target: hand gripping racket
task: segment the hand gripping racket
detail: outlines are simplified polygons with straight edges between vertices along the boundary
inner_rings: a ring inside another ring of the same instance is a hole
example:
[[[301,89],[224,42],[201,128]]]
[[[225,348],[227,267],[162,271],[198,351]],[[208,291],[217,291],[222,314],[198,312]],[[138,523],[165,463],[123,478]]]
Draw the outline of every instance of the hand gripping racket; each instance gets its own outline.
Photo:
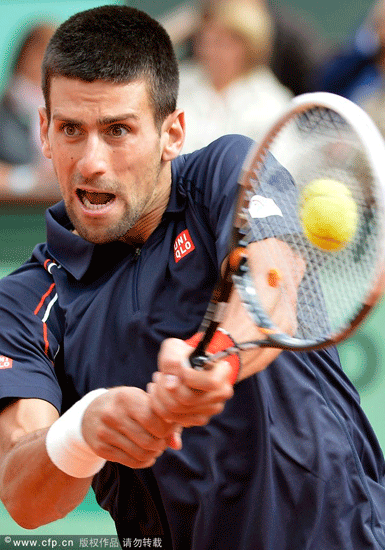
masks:
[[[240,175],[229,254],[223,274],[217,284],[200,329],[204,334],[189,360],[194,368],[203,368],[207,362],[253,347],[269,347],[300,351],[322,348],[343,341],[360,324],[379,299],[384,287],[385,231],[384,179],[385,148],[382,137],[372,121],[361,108],[344,98],[324,92],[303,94],[293,99],[286,113],[281,116],[262,141],[250,151]],[[354,234],[347,244],[339,249],[326,250],[311,242],[305,234],[301,212],[304,191],[311,182],[320,179],[339,181],[349,189],[356,206],[356,224]],[[212,355],[206,353],[207,347],[220,324],[233,287],[238,291],[241,300],[263,336],[261,340],[250,340],[232,345],[228,349]],[[288,302],[295,317],[292,324],[296,329],[288,333],[270,313],[270,306],[265,304],[266,283],[275,289],[279,300]],[[304,267],[300,269],[295,261],[290,268],[280,264],[281,260],[274,249],[277,239],[287,244],[295,255],[302,258]],[[250,252],[253,242],[263,242],[263,261],[271,264],[266,281],[254,276],[258,269],[258,260]],[[292,307],[287,289],[296,287],[296,307]]]

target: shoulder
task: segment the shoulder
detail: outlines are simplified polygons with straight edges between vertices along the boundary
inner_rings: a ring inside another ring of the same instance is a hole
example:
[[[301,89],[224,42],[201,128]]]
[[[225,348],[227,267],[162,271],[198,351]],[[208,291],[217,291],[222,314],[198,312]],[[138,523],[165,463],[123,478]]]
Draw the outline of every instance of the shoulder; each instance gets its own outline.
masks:
[[[29,312],[34,315],[38,315],[38,309],[42,308],[43,302],[49,302],[55,293],[55,283],[51,272],[54,265],[56,265],[48,256],[46,250],[46,245],[41,244],[36,247],[31,258],[17,269],[0,280],[0,312],[20,312],[24,311],[26,316]]]
[[[206,182],[211,176],[211,179],[219,175],[226,175],[226,173],[235,169],[240,169],[254,141],[245,136],[235,134],[221,137],[202,149],[189,154],[182,155],[173,161],[173,174],[178,180],[185,179],[204,179]]]
[[[211,236],[221,236],[216,241],[218,259],[222,261],[228,249],[228,237],[239,178],[245,159],[254,143],[251,139],[236,135],[232,135],[220,138],[208,146],[194,153],[178,157],[173,176],[173,192],[177,198],[180,209],[185,211],[185,219],[199,231],[204,227]]]
[[[228,135],[217,139],[209,145],[193,153],[182,155],[173,162],[173,180],[179,197],[183,196],[190,204],[205,206],[208,210],[218,205],[214,204],[223,197],[230,195],[234,197],[236,185],[245,159],[254,141],[244,136],[238,135]]]

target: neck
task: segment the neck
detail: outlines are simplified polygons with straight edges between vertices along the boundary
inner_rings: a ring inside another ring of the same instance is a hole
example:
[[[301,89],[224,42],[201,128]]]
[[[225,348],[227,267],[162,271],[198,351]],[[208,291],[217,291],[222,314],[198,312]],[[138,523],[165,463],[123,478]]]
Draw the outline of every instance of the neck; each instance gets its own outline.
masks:
[[[169,201],[171,189],[171,169],[168,177],[167,185],[161,185],[155,189],[151,203],[153,206],[149,208],[147,212],[143,215],[121,240],[129,244],[136,245],[140,245],[144,244],[160,223]]]
[[[163,208],[163,205],[156,208],[140,219],[135,225],[121,240],[129,244],[136,245],[140,245],[144,244],[153,232],[158,226],[162,218],[164,212],[167,206],[167,201],[166,201]]]

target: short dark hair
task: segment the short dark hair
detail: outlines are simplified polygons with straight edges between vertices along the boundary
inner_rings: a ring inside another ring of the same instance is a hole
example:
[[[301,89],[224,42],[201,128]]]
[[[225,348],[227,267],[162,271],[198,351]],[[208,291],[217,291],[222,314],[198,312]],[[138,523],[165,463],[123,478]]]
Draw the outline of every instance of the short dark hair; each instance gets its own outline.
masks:
[[[144,12],[128,6],[106,5],[75,14],[58,27],[46,50],[42,66],[42,87],[46,105],[48,121],[50,117],[50,85],[52,77],[59,76],[90,82],[101,80],[116,83],[126,83],[142,78],[146,80],[151,101],[153,105],[155,122],[159,127],[167,116],[176,109],[179,80],[178,65],[170,37],[160,24]]]

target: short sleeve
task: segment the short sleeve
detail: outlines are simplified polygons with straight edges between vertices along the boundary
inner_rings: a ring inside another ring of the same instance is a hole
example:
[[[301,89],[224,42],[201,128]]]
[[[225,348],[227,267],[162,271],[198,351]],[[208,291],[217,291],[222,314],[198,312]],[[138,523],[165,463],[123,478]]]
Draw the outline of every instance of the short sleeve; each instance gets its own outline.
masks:
[[[55,283],[41,266],[26,265],[0,281],[0,400],[7,398],[36,398],[48,401],[60,411],[62,399],[60,388],[55,371],[55,360],[60,348],[60,329],[54,306],[56,301]]]

